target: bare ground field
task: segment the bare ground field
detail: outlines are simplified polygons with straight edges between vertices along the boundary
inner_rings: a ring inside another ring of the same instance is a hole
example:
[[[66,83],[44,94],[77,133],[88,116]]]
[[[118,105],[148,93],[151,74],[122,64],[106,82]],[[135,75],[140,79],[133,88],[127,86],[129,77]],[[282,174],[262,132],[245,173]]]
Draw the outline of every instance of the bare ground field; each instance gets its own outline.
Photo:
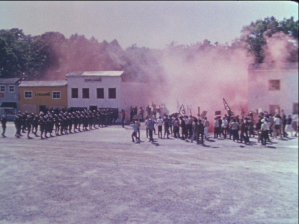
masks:
[[[246,145],[227,140],[214,139],[205,142],[205,146],[176,139],[158,139],[156,134],[154,143],[147,142],[145,131],[141,131],[141,143],[131,143],[131,128],[115,125],[99,129],[40,140],[40,138],[27,139],[25,135],[19,139],[14,138],[15,130],[12,123],[8,123],[7,138],[0,138],[0,224],[34,223],[38,224],[57,223],[84,223],[88,224],[99,223],[223,223],[282,223],[298,223],[298,138],[290,138],[286,140],[275,140],[270,145],[262,146],[255,139],[251,139],[251,145]]]

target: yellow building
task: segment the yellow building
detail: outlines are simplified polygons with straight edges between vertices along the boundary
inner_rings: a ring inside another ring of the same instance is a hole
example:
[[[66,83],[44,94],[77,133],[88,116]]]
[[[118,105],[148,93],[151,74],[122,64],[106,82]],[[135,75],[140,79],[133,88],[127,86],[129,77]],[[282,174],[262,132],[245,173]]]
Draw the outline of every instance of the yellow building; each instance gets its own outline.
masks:
[[[67,109],[67,81],[63,80],[59,80],[57,81],[21,81],[19,88],[19,107],[21,112],[36,113],[47,110],[52,109]]]

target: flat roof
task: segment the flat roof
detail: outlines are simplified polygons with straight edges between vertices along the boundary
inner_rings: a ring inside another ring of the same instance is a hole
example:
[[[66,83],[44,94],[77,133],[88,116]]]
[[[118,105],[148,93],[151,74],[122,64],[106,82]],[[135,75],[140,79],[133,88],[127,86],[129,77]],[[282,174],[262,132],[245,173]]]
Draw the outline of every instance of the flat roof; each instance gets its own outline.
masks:
[[[111,77],[116,76],[120,76],[122,75],[124,71],[85,71],[83,72],[71,72],[66,75],[67,77],[82,76],[109,76]]]
[[[65,80],[57,80],[53,81],[21,81],[20,85],[18,86],[21,87],[50,87],[65,86],[67,85],[67,81]]]
[[[0,84],[14,84],[20,80],[20,78],[0,78]]]
[[[298,62],[290,62],[288,63],[263,63],[257,64],[259,63],[253,64],[251,64],[248,66],[248,70],[258,70],[256,71],[263,70],[267,71],[272,70],[280,70],[297,69],[298,71]]]

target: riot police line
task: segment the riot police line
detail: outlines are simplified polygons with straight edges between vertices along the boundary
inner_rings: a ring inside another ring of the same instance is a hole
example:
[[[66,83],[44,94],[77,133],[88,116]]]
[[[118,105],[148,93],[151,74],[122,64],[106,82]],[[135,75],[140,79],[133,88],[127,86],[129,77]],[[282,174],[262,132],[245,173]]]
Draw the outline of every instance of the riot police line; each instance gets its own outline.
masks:
[[[20,138],[22,135],[22,133],[27,133],[27,138],[30,139],[31,138],[30,134],[32,134],[36,137],[40,137],[42,139],[50,137],[58,136],[85,131],[101,128],[111,125],[115,122],[118,117],[118,111],[115,111],[115,108],[100,108],[96,110],[86,110],[88,109],[80,110],[68,109],[67,111],[55,109],[56,110],[50,110],[46,112],[41,112],[38,114],[24,112],[26,113],[19,112],[15,117],[14,122],[16,130],[15,137]]]

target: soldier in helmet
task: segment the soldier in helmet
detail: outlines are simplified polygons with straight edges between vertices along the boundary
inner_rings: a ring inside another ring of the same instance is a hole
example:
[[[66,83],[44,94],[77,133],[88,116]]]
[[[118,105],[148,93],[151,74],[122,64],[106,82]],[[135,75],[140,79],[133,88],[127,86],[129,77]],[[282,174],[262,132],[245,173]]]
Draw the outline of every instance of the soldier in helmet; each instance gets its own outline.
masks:
[[[48,125],[49,129],[48,127],[49,130],[48,130],[50,134],[50,137],[54,137],[52,134],[54,127],[54,122],[52,114],[50,114],[48,118],[48,123],[49,121]]]
[[[36,137],[40,137],[37,135],[38,126],[38,122],[39,118],[38,115],[34,115],[34,113],[32,113],[32,119],[33,117],[32,122],[32,132]]]
[[[43,139],[43,135],[45,131],[45,126],[44,119],[42,115],[40,115],[39,120],[40,131],[40,135],[41,139]]]
[[[96,122],[98,126],[99,129],[100,126],[100,113],[98,109],[96,112]]]
[[[104,116],[102,111],[99,111],[99,127],[103,127],[104,120]]]
[[[59,119],[57,114],[54,114],[53,120],[55,127],[55,135],[58,136],[59,134],[59,130],[60,126]]]
[[[26,121],[27,133],[27,138],[30,139],[32,138],[29,136],[31,131],[32,123],[32,118],[30,114],[28,114],[25,121]]]
[[[63,112],[62,119],[63,128],[62,133],[64,134],[68,134],[68,124],[67,113],[65,112],[64,114]]]
[[[82,117],[83,115],[83,130],[86,131],[87,131],[88,123],[88,115],[85,113],[83,113]]]
[[[16,130],[16,132],[15,137],[19,138],[21,135],[21,120],[19,114],[15,116],[14,122]]]
[[[92,124],[94,128],[96,128],[95,124],[96,126],[96,117],[95,110],[93,110],[91,116],[92,114]]]
[[[48,138],[47,134],[49,131],[49,126],[48,115],[47,113],[45,117],[44,115],[44,128],[45,138]]]
[[[21,125],[22,133],[27,133],[25,132],[26,128],[26,120],[28,112],[26,111],[25,113],[21,114],[20,115],[21,121]]]
[[[91,130],[92,129],[93,119],[91,111],[89,111],[88,116],[88,121],[89,129]]]
[[[78,129],[77,127],[78,131],[81,131],[81,125],[83,128],[83,119],[81,115],[82,115],[80,111],[77,111],[76,115],[78,120]]]
[[[74,128],[74,133],[76,133],[76,131],[78,124],[78,119],[75,112],[72,112],[72,116]]]
[[[72,133],[73,120],[71,112],[70,114],[69,112],[67,117],[68,123],[68,127],[69,133]]]
[[[80,130],[81,132],[80,127],[82,123],[81,115],[79,111],[77,111],[76,114],[77,119],[78,123],[78,124],[77,128],[80,133]]]
[[[5,136],[6,126],[7,120],[5,115],[2,115],[1,122],[3,132],[2,130],[2,136],[5,137],[7,136]]]
[[[64,130],[65,124],[63,113],[61,113],[60,112],[59,116],[58,120],[59,118],[60,128],[60,135],[63,135],[64,134]]]

